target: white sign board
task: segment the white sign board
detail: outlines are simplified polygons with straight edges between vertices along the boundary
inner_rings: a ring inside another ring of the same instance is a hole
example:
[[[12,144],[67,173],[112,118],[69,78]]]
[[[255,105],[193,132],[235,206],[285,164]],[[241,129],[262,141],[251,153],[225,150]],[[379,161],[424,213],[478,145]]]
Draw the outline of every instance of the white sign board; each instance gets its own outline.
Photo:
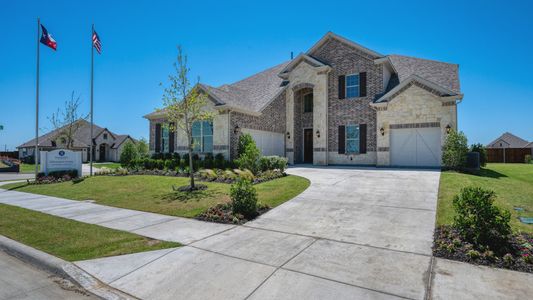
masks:
[[[41,171],[47,175],[50,172],[57,171],[78,170],[78,176],[82,176],[82,153],[63,149],[57,149],[59,150],[47,151],[40,151]]]

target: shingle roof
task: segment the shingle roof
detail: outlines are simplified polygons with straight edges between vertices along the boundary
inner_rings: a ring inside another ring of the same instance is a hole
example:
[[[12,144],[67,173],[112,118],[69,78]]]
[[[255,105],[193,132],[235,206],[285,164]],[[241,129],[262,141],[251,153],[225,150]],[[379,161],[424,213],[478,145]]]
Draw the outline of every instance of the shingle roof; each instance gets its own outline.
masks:
[[[508,144],[509,149],[510,148],[520,148],[525,147],[528,143],[529,142],[519,137],[508,132],[506,132],[490,143],[487,145],[489,146],[501,140]]]
[[[90,139],[90,122],[83,119],[81,119],[76,122],[81,122],[80,126],[73,136],[73,147],[89,147],[91,142]],[[56,140],[61,134],[61,132],[68,126],[64,126],[64,127],[57,129],[51,131],[39,137],[39,146],[44,147],[54,147],[51,142]],[[31,139],[16,148],[35,147],[35,139]],[[93,135],[96,136],[101,132],[106,129],[93,124]],[[116,137],[117,135],[108,130],[112,134]]]
[[[284,89],[283,79],[277,76],[289,62],[283,63],[231,84],[227,84],[216,88],[203,84],[202,86],[218,100],[227,105],[250,111],[257,112],[261,111],[270,101]]]
[[[387,55],[390,61],[398,75],[399,83],[405,80],[412,75],[416,75],[457,93],[460,93],[460,87],[458,71],[458,65],[449,63],[412,57],[399,55]]]
[[[115,138],[116,138],[115,143],[110,147],[114,149],[115,149],[119,147],[127,138],[131,138],[135,143],[136,141],[136,140],[132,138],[128,135],[116,135]]]

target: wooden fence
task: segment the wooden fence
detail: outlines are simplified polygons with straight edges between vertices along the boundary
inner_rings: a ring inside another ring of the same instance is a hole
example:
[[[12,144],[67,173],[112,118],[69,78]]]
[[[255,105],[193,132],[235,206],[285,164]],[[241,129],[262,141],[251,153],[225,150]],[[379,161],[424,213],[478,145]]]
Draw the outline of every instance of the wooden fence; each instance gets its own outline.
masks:
[[[487,158],[488,162],[493,163],[525,163],[525,155],[532,155],[532,148],[487,148]]]

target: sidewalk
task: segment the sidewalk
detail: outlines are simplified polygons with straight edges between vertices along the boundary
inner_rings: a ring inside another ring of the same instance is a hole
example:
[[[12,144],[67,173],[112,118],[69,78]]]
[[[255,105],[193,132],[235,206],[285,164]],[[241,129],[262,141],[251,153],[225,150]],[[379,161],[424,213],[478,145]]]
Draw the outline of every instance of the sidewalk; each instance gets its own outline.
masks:
[[[233,225],[210,223],[184,218],[106,206],[83,201],[78,201],[15,191],[4,190],[0,188],[0,203],[16,206],[82,222],[130,232],[159,240],[178,242],[186,245],[232,228]]]

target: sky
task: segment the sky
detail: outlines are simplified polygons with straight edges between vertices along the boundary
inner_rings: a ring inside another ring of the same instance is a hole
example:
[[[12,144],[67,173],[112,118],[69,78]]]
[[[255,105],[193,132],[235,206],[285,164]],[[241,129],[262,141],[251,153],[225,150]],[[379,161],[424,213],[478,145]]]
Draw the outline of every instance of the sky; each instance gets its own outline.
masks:
[[[504,132],[511,132],[529,141],[533,141],[533,86],[531,72],[533,65],[533,1],[378,1],[288,1],[3,1],[0,13],[1,46],[0,51],[0,124],[5,127],[0,133],[0,150],[12,149],[35,136],[36,30],[38,16],[59,45],[57,52],[41,45],[40,86],[40,133],[53,129],[48,118],[69,99],[73,91],[82,101],[81,112],[88,114],[90,102],[90,82],[91,26],[93,22],[102,42],[103,52],[94,58],[94,122],[119,134],[129,134],[136,138],[148,137],[148,121],[141,117],[162,106],[162,83],[166,83],[177,53],[176,46],[181,45],[188,56],[192,77],[214,86],[231,83],[290,59],[290,53],[305,52],[329,30],[380,53],[407,55],[459,64],[461,87],[465,97],[458,107],[459,129],[465,132],[470,143],[488,143]]]

